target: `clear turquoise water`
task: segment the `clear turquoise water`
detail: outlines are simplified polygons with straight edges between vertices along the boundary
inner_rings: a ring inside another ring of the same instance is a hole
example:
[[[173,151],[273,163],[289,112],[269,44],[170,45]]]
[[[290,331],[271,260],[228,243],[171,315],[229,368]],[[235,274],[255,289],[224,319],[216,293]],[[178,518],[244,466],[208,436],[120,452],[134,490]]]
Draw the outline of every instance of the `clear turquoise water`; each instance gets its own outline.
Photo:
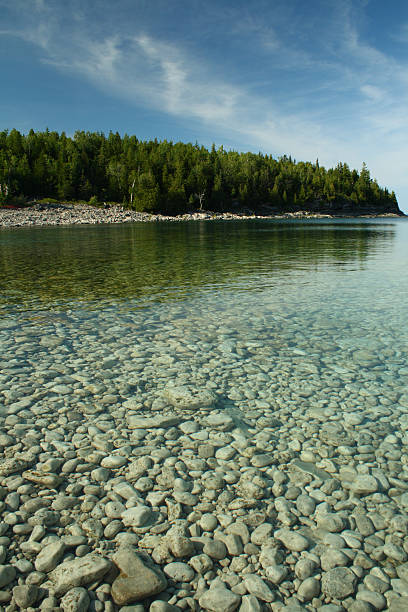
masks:
[[[396,412],[395,424],[388,423],[387,430],[406,434],[400,417],[408,410],[403,397],[408,391],[408,223],[407,219],[359,220],[199,222],[67,227],[23,228],[0,231],[0,389],[7,402],[20,397],[51,397],[59,403],[98,402],[109,392],[118,404],[137,393],[151,399],[170,379],[210,387],[228,402],[235,402],[239,408],[262,406],[264,401],[276,406],[285,403],[304,413],[319,406],[331,410],[360,410],[374,423],[379,406]],[[72,392],[56,398],[54,384],[72,384]],[[87,389],[78,389],[77,373],[86,378]],[[103,386],[90,390],[90,382]]]

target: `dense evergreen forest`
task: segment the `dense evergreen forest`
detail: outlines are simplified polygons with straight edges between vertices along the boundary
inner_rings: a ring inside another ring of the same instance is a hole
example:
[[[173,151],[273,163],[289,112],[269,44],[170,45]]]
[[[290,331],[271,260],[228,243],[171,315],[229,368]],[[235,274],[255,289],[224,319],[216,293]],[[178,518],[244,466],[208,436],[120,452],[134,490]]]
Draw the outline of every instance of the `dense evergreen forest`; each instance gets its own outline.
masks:
[[[350,169],[346,163],[340,163],[334,168],[326,169],[317,163],[297,162],[287,155],[276,159],[269,155],[228,151],[214,146],[209,150],[197,144],[176,143],[165,141],[141,141],[135,136],[121,136],[117,133],[102,134],[79,131],[71,138],[53,131],[21,133],[16,129],[0,132],[0,203],[4,204],[33,199],[52,198],[62,201],[119,202],[136,210],[174,214],[203,209],[218,211],[240,209],[282,211],[306,210],[324,212],[360,214],[366,212],[378,213],[399,211],[395,194],[379,186],[364,164],[360,172]]]

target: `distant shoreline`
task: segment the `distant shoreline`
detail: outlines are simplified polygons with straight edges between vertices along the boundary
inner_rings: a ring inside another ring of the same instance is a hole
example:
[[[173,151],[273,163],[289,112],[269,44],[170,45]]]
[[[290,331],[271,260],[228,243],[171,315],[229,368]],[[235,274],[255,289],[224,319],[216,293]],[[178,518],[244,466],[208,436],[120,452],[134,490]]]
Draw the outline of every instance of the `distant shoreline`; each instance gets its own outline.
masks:
[[[38,226],[116,224],[139,222],[152,222],[165,221],[169,222],[217,220],[284,219],[331,219],[354,218],[397,218],[405,216],[394,213],[352,215],[348,214],[336,215],[302,211],[261,215],[238,212],[227,212],[223,213],[208,211],[198,211],[176,216],[170,216],[159,214],[153,214],[126,209],[120,206],[113,206],[106,209],[84,204],[38,204],[31,207],[11,209],[0,208],[0,227],[5,228]]]

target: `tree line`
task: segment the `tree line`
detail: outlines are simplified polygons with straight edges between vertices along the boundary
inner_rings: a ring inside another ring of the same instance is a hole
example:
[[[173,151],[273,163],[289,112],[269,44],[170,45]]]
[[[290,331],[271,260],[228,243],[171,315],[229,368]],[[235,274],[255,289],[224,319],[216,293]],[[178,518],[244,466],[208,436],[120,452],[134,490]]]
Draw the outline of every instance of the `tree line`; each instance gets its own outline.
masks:
[[[0,132],[0,203],[10,203],[18,198],[35,199],[52,198],[60,201],[117,202],[136,210],[174,214],[203,209],[218,211],[231,210],[235,208],[257,210],[263,207],[282,211],[307,210],[389,212],[399,212],[395,194],[379,186],[364,163],[360,172],[343,163],[338,163],[335,168],[326,169],[317,162],[299,162],[286,155],[277,159],[268,154],[242,153],[212,146],[210,150],[197,144],[155,140],[143,142],[135,136],[78,131],[71,137],[52,131],[22,133],[14,129]]]

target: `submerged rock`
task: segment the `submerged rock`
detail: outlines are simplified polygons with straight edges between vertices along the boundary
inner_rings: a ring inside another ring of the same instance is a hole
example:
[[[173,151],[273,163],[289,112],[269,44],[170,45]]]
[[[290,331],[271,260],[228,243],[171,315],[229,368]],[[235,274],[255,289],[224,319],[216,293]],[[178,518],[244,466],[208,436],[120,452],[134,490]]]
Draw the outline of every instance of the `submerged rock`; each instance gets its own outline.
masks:
[[[163,392],[163,396],[174,406],[181,409],[194,410],[202,408],[208,408],[214,405],[217,400],[217,396],[212,392],[206,389],[200,388],[198,389],[189,385],[178,386],[168,385]]]

